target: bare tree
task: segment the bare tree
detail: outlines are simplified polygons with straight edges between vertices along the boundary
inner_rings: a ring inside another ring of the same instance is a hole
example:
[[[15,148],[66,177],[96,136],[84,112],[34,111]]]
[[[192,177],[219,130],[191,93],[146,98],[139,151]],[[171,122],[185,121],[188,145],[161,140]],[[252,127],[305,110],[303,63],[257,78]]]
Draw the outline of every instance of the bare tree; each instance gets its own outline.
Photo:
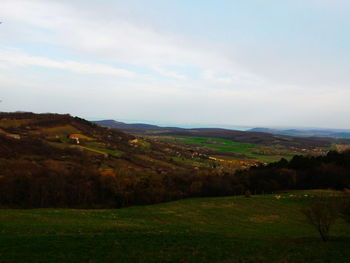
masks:
[[[307,222],[316,228],[320,235],[323,241],[328,241],[330,236],[330,230],[331,226],[335,223],[338,217],[338,211],[337,207],[335,203],[329,200],[324,200],[322,201],[316,201],[310,202],[306,208],[302,209],[302,213],[305,215]]]

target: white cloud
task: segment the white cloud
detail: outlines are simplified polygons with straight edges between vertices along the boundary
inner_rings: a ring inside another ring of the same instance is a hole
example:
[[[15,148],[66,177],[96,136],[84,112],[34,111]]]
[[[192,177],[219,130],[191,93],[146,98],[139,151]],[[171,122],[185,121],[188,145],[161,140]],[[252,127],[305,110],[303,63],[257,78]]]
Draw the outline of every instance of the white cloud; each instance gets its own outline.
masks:
[[[100,64],[84,63],[79,62],[75,61],[61,61],[50,59],[44,57],[32,56],[19,51],[12,50],[12,51],[0,49],[0,62],[0,66],[6,67],[7,66],[36,66],[66,70],[78,73],[87,74],[96,74],[115,75],[115,76],[131,78],[136,76],[136,74],[130,71]]]
[[[179,73],[174,71],[170,71],[158,66],[154,66],[153,69],[157,72],[164,76],[173,78],[182,80],[186,80],[187,78],[187,77]]]
[[[166,76],[173,78],[184,79],[183,74],[164,70],[167,65],[185,66],[189,65],[208,70],[231,73],[238,78],[247,74],[254,75],[247,72],[222,53],[216,51],[215,46],[206,44],[203,40],[187,39],[169,32],[161,31],[118,17],[118,10],[111,14],[110,10],[99,5],[90,5],[86,3],[83,8],[65,2],[30,0],[3,0],[1,12],[9,21],[32,26],[31,31],[28,35],[28,40],[44,42],[48,44],[63,46],[78,54],[120,63],[147,66]],[[18,38],[23,38],[23,32],[19,32]],[[98,9],[98,12],[94,12],[94,8]]]
[[[290,125],[307,123],[312,119],[317,119],[317,125],[326,127],[327,120],[322,121],[317,115],[333,113],[346,115],[350,114],[350,109],[346,100],[349,96],[347,67],[343,67],[343,77],[339,77],[339,69],[333,65],[325,66],[321,60],[308,64],[296,54],[295,59],[286,60],[286,56],[278,56],[276,49],[283,49],[282,55],[289,52],[277,43],[266,50],[252,49],[233,56],[235,43],[229,42],[220,45],[213,40],[205,37],[193,38],[172,32],[161,26],[142,24],[142,18],[128,17],[118,5],[101,4],[97,1],[14,0],[1,0],[0,9],[0,18],[5,22],[0,27],[0,66],[1,70],[0,83],[1,96],[4,97],[9,110],[20,106],[29,110],[67,112],[88,116],[102,115],[127,119],[172,120],[176,122],[189,122],[194,121],[249,125],[268,123]],[[42,47],[53,47],[52,50],[59,49],[69,59],[64,59],[48,49],[40,53]],[[31,66],[45,67],[59,70],[52,72],[38,70]],[[66,74],[66,71],[79,74]],[[17,95],[21,94],[20,102]]]

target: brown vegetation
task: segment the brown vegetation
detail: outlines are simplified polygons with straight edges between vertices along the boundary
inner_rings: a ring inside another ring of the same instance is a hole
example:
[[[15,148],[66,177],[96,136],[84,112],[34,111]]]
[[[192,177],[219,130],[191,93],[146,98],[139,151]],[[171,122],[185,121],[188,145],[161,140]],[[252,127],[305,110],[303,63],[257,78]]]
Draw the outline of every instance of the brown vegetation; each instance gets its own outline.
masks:
[[[0,113],[0,128],[4,131],[0,135],[0,207],[85,207],[89,208],[100,207],[122,207],[137,204],[149,204],[191,197],[237,195],[241,195],[246,192],[261,193],[270,193],[278,190],[291,189],[329,188],[342,189],[350,187],[350,152],[339,153],[331,152],[327,156],[311,157],[296,156],[290,161],[284,160],[268,165],[263,165],[236,172],[231,166],[225,167],[221,164],[207,158],[205,154],[197,154],[193,162],[193,150],[178,145],[136,137],[117,130],[102,127],[79,118],[74,118],[68,115],[21,113]],[[80,147],[70,140],[71,130],[84,141],[84,146]],[[19,135],[20,139],[9,137],[6,133]],[[14,119],[14,127],[8,124]],[[51,130],[49,135],[44,131]]]

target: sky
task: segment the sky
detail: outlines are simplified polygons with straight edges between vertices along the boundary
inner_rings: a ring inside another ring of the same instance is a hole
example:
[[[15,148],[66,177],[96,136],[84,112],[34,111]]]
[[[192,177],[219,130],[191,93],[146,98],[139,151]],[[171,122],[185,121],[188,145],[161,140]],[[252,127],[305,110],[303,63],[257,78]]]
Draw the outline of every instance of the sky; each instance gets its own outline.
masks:
[[[24,111],[65,113],[90,119],[108,119],[166,124],[266,127],[309,127],[350,129],[350,0],[216,0],[122,0],[0,0],[0,111]]]

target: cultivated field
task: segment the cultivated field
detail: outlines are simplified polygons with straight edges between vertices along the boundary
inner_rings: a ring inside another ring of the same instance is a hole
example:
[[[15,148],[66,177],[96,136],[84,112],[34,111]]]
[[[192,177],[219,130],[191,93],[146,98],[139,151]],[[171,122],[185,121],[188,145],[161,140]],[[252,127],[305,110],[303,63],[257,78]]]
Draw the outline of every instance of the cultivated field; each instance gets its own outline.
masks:
[[[327,243],[321,241],[316,231],[304,222],[300,210],[306,200],[318,191],[306,192],[297,192],[292,196],[283,193],[278,199],[275,195],[256,196],[249,198],[242,197],[206,198],[190,199],[150,206],[134,207],[116,210],[81,210],[59,209],[14,210],[0,210],[0,262],[221,262],[316,262],[349,262],[350,254],[350,225],[340,219],[331,231],[332,240]]]
[[[249,159],[268,163],[278,161],[282,158],[290,159],[296,154],[325,153],[332,148],[328,147],[321,147],[313,149],[306,149],[282,145],[262,145],[249,143],[237,142],[225,139],[206,137],[178,136],[159,136],[155,138],[178,144],[186,145],[190,147],[200,147],[211,151],[211,155],[217,155],[231,157],[228,159],[239,160]],[[235,154],[235,156],[230,156],[230,154]]]

